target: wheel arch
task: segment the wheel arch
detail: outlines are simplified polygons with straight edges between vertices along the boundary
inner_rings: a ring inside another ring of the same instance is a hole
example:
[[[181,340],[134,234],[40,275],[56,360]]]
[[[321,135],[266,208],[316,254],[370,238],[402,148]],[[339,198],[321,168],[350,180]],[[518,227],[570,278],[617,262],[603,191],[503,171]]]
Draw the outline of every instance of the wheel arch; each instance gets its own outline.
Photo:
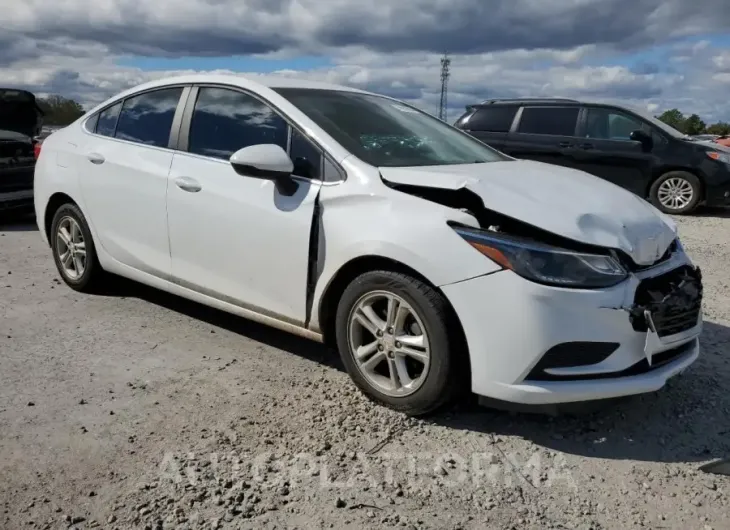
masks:
[[[377,270],[382,270],[410,275],[429,286],[443,296],[448,308],[452,322],[459,335],[459,339],[467,364],[469,359],[468,349],[464,329],[458,316],[447,296],[424,275],[412,267],[395,259],[373,254],[369,254],[351,259],[341,267],[333,276],[324,290],[319,302],[317,312],[320,328],[325,344],[336,348],[335,330],[337,306],[347,286],[358,276],[366,272]]]
[[[49,245],[51,245],[51,223],[52,225],[54,215],[63,204],[71,203],[80,208],[79,204],[72,198],[68,195],[62,192],[55,192],[49,199],[46,205],[44,213],[43,226]]]
[[[700,182],[700,201],[705,199],[706,185],[704,177],[701,172],[694,169],[681,166],[662,166],[656,170],[653,176],[647,184],[645,191],[645,198],[650,198],[650,192],[652,187],[657,180],[668,173],[675,171],[682,171],[694,175]]]

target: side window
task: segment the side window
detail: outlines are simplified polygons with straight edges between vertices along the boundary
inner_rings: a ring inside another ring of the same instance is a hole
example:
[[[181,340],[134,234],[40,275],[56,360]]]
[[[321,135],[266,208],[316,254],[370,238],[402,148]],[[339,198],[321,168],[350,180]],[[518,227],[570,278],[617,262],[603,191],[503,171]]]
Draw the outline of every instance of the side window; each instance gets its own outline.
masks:
[[[188,152],[226,160],[239,149],[253,145],[273,143],[287,149],[288,125],[284,119],[268,106],[252,96],[237,91],[221,88],[201,87],[198,94],[191,120],[188,143]]]
[[[95,133],[104,136],[113,137],[114,135],[122,103],[120,102],[104,110],[99,113]]]
[[[637,119],[623,113],[610,109],[609,108],[586,108],[586,122],[585,137],[590,138],[616,140],[629,140],[631,132],[644,128],[642,122]]]
[[[175,112],[183,89],[179,87],[163,89],[130,97],[125,100],[119,117],[119,121],[116,130],[115,137],[120,139],[158,147],[168,147],[171,128]]]
[[[498,132],[500,133],[509,132],[518,107],[513,106],[494,106],[496,107],[479,108],[468,120],[463,126],[466,129],[471,131]]]
[[[519,133],[538,134],[560,136],[574,136],[579,112],[579,107],[525,107],[523,110],[518,130]]]
[[[97,113],[86,120],[84,124],[84,128],[89,132],[95,132],[99,118],[99,113]]]
[[[294,170],[292,174],[307,178],[321,179],[322,157],[322,152],[298,131],[292,128],[290,150],[289,154],[294,164]]]

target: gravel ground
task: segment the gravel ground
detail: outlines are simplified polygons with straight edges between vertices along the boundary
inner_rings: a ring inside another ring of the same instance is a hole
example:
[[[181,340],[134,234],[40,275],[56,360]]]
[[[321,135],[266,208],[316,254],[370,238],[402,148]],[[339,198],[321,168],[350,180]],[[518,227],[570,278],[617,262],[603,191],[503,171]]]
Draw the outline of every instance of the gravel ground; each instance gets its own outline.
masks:
[[[353,387],[336,357],[319,345],[121,280],[107,296],[77,295],[59,281],[49,253],[32,225],[16,224],[0,229],[0,529],[26,528],[454,528],[730,529],[730,478],[697,470],[705,462],[730,456],[730,279],[730,212],[717,210],[678,220],[685,246],[704,271],[706,284],[705,326],[702,357],[692,368],[658,393],[607,403],[597,412],[576,417],[552,417],[493,411],[467,403],[427,421],[409,419],[368,402]]]

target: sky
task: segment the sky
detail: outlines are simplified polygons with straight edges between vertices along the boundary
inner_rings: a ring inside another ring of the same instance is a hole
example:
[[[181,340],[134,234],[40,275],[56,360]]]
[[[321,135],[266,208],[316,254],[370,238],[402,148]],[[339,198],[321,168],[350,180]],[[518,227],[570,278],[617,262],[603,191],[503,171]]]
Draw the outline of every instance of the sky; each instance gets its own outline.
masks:
[[[730,11],[725,0],[369,0],[83,0],[13,0],[0,11],[0,84],[29,89],[39,95],[60,94],[90,107],[127,88],[155,78],[201,71],[256,75],[262,73],[306,78],[358,87],[404,99],[434,114],[438,111],[440,56],[450,52],[449,120],[457,119],[467,105],[492,97],[555,96],[620,102],[656,113],[672,108],[699,115],[706,121],[730,120]]]

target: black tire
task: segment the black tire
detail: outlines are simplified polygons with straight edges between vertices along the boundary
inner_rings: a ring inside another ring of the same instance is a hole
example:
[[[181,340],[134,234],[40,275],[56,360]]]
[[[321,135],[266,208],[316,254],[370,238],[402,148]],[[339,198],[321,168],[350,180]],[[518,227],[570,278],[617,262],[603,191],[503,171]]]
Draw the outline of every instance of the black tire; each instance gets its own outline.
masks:
[[[650,189],[649,194],[649,198],[653,205],[663,212],[669,214],[682,215],[694,212],[702,199],[702,184],[698,177],[691,173],[679,170],[665,173],[655,180]],[[670,179],[680,179],[687,182],[691,186],[692,192],[692,197],[689,202],[685,206],[678,208],[672,208],[663,204],[659,198],[660,186]]]
[[[421,281],[405,274],[382,270],[364,273],[353,280],[345,290],[338,304],[336,319],[336,339],[339,352],[348,373],[358,387],[373,401],[412,416],[420,416],[434,412],[451,402],[462,390],[470,388],[467,356],[461,329],[444,297],[433,288]],[[365,295],[377,291],[383,291],[397,295],[411,306],[422,322],[429,340],[430,350],[430,366],[420,387],[410,395],[397,397],[383,393],[368,381],[358,366],[351,348],[348,333],[350,316],[358,301]]]
[[[104,271],[99,263],[91,233],[87,222],[83,214],[75,204],[68,203],[61,206],[54,215],[48,236],[52,250],[55,264],[62,279],[68,286],[77,291],[87,293],[96,292],[102,284],[105,277]],[[63,220],[69,217],[77,222],[82,234],[86,252],[86,263],[82,274],[77,278],[70,278],[60,260],[58,236],[59,226]]]

